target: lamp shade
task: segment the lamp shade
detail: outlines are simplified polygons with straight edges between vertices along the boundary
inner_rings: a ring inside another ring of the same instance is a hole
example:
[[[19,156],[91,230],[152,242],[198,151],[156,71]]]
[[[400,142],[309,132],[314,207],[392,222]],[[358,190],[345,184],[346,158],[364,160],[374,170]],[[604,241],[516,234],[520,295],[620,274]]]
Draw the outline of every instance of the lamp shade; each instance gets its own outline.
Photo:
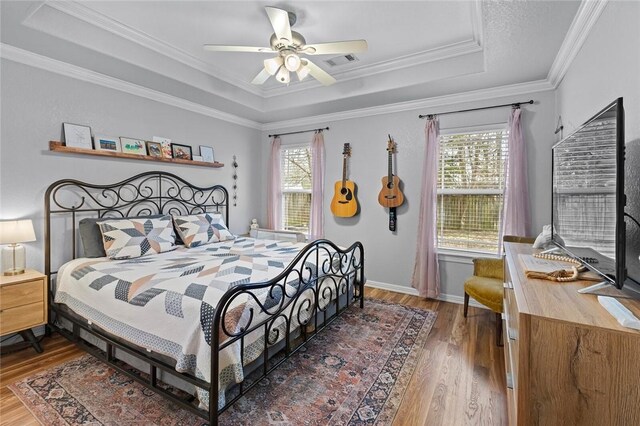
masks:
[[[276,73],[283,64],[283,58],[279,56],[276,57],[264,60],[264,67],[267,72],[271,75],[275,75]]]
[[[33,226],[32,220],[27,219],[27,220],[0,221],[0,244],[11,244],[36,241],[36,238]]]

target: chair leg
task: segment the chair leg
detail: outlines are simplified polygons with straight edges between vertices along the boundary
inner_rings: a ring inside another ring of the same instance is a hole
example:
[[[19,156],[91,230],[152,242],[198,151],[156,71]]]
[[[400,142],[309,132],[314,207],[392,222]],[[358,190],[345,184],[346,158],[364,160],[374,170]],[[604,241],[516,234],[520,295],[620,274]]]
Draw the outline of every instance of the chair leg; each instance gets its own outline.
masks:
[[[503,328],[502,325],[502,318],[500,313],[496,313],[496,342],[497,346],[501,347],[503,346],[502,335]]]
[[[465,319],[467,317],[469,301],[469,296],[465,291],[464,298],[464,315]]]

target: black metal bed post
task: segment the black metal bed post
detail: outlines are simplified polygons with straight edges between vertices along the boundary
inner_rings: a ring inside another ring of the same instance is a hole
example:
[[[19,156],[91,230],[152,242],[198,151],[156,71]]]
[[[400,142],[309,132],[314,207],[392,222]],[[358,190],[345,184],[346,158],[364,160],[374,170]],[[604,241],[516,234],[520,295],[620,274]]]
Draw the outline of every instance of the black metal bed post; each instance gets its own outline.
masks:
[[[363,309],[364,307],[364,287],[365,283],[364,266],[365,266],[364,261],[364,246],[361,245],[360,248],[361,257],[360,262],[360,272],[359,270],[360,276],[359,286],[360,288],[360,308]]]
[[[220,329],[220,321],[222,309],[222,303],[219,304],[214,314],[214,319],[212,323],[211,340],[210,346],[211,350],[210,365],[211,365],[209,383],[209,420],[210,426],[218,426],[218,420],[219,384],[217,379],[219,367],[219,343],[220,337],[219,333]]]

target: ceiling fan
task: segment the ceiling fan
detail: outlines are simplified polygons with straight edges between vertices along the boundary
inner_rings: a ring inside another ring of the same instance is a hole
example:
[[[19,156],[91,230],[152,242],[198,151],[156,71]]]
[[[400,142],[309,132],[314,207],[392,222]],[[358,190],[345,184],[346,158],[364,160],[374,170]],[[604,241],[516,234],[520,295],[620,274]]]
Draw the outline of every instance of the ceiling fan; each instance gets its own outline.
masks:
[[[331,85],[337,81],[332,76],[308,59],[300,55],[348,54],[366,51],[368,46],[366,40],[356,40],[332,42],[315,44],[307,44],[305,38],[299,33],[291,30],[291,26],[295,23],[297,17],[294,13],[273,7],[264,7],[274,31],[270,39],[270,47],[259,47],[205,44],[204,49],[209,51],[232,52],[264,53],[271,54],[275,52],[277,56],[264,60],[264,67],[256,77],[252,80],[252,84],[261,85],[271,76],[275,76],[276,80],[284,84],[290,83],[291,79],[290,73],[295,72],[300,82],[310,75],[326,86]]]

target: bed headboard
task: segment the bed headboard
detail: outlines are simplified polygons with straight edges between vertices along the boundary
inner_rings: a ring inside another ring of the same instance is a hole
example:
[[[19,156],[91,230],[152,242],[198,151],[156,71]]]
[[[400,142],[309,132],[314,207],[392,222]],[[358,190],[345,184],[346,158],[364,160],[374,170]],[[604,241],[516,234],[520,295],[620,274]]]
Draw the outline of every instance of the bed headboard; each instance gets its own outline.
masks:
[[[78,256],[77,229],[79,220],[86,217],[115,217],[146,216],[158,214],[171,214],[180,215],[217,212],[223,214],[226,223],[229,227],[229,198],[227,189],[223,186],[198,187],[173,174],[160,171],[153,171],[139,174],[117,183],[109,184],[94,184],[71,179],[64,179],[55,182],[48,187],[45,194],[45,274],[50,278],[57,271],[52,271],[52,255],[54,250],[63,252],[64,247],[71,247],[71,254],[59,257],[67,261]],[[62,234],[58,241],[51,232],[58,232]]]

